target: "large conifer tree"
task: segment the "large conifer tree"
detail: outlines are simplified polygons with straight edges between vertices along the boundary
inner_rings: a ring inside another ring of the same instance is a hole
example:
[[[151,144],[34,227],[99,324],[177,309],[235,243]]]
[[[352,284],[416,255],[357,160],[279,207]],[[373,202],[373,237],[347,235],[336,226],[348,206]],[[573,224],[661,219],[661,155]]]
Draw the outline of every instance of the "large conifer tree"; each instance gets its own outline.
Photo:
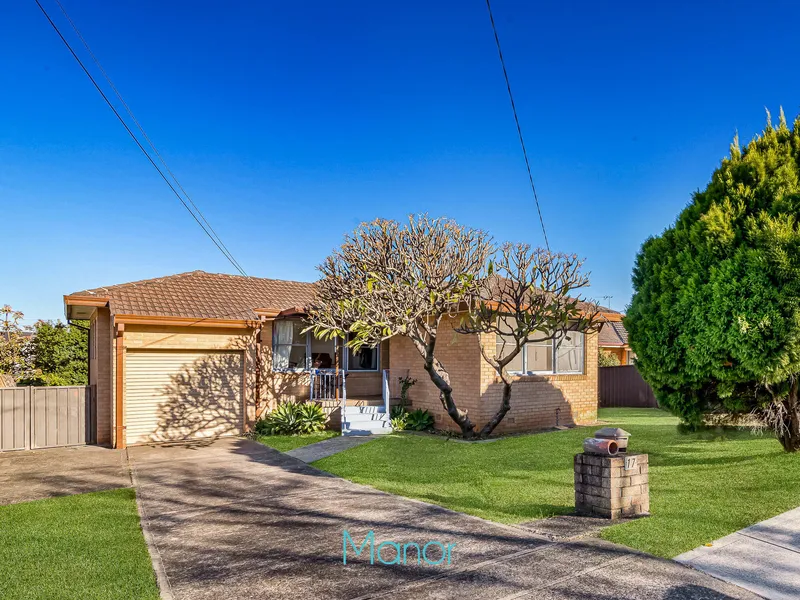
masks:
[[[691,202],[663,234],[647,240],[639,252],[633,274],[634,296],[625,321],[632,349],[637,353],[639,370],[656,391],[661,403],[689,423],[699,423],[705,414],[715,411],[727,414],[750,413],[774,429],[786,451],[800,451],[800,401],[798,395],[800,356],[800,116],[789,129],[782,110],[778,127],[772,127],[768,113],[766,130],[741,150],[736,139],[705,190],[695,193]]]

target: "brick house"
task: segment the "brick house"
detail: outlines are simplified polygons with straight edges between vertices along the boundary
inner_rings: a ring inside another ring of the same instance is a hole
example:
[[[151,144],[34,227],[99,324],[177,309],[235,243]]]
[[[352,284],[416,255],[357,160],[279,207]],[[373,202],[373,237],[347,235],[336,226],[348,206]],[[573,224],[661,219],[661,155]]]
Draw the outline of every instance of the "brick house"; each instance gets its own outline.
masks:
[[[599,335],[599,348],[601,352],[605,352],[615,356],[619,359],[620,365],[630,365],[634,363],[635,356],[628,343],[628,336],[627,331],[621,319],[624,315],[617,313],[619,316],[619,320],[609,320],[601,329]]]
[[[408,393],[414,408],[428,408],[440,429],[455,428],[438,400],[438,392],[422,368],[422,360],[406,338],[394,337],[377,347],[355,352],[332,341],[322,341],[303,331],[303,308],[313,300],[314,284],[193,271],[159,278],[80,291],[64,296],[67,319],[89,319],[89,384],[96,387],[96,440],[113,447],[246,432],[258,416],[282,400],[306,401],[313,395],[330,417],[329,426],[340,427],[343,404],[351,427],[359,411],[366,419],[387,418],[383,406],[396,396],[397,378],[406,375],[418,380]],[[575,335],[568,343],[531,346],[514,363],[517,374],[511,410],[496,431],[507,432],[594,422],[597,410],[597,333]],[[478,344],[496,345],[494,337],[445,333],[452,323],[444,323],[436,353],[450,372],[456,401],[480,427],[500,404],[501,388],[491,367],[482,360]],[[336,396],[321,384],[335,372]],[[605,317],[618,321],[618,313],[604,309]]]

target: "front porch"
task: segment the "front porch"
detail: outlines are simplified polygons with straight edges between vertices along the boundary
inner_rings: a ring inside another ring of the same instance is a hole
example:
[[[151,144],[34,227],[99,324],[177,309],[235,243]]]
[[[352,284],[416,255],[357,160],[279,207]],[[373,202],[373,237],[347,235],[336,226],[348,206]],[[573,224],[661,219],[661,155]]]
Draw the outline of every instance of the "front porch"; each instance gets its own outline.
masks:
[[[403,375],[398,375],[397,370],[385,369],[381,370],[381,394],[372,394],[361,391],[353,396],[348,396],[348,385],[349,373],[332,370],[317,369],[310,373],[309,400],[318,403],[329,416],[329,426],[340,429],[342,435],[378,435],[392,433],[390,408],[402,403],[399,384],[395,385],[392,381],[408,375],[408,370],[403,370]]]

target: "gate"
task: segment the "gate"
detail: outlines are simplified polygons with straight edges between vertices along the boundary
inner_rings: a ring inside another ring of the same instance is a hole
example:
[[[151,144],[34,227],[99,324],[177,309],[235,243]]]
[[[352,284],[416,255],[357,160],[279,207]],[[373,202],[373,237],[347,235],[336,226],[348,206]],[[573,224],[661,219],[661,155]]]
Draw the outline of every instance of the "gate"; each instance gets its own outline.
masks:
[[[644,380],[634,365],[600,367],[598,381],[599,403],[600,408],[619,407],[646,408],[658,408],[658,404],[652,389]]]
[[[96,396],[94,386],[59,386],[57,387],[18,387],[0,388],[0,451],[34,449],[91,444],[96,443]]]

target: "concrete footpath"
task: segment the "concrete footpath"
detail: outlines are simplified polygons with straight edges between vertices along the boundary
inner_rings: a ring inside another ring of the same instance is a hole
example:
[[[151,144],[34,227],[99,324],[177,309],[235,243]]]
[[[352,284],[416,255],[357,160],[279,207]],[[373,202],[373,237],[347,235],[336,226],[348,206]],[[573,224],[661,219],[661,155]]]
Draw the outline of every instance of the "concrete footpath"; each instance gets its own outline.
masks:
[[[797,600],[800,596],[800,507],[734,533],[714,542],[710,547],[704,546],[678,556],[675,560],[718,578],[754,592],[771,600]]]
[[[310,463],[331,456],[373,440],[379,436],[367,435],[365,436],[339,436],[288,451],[285,454],[306,463]]]

